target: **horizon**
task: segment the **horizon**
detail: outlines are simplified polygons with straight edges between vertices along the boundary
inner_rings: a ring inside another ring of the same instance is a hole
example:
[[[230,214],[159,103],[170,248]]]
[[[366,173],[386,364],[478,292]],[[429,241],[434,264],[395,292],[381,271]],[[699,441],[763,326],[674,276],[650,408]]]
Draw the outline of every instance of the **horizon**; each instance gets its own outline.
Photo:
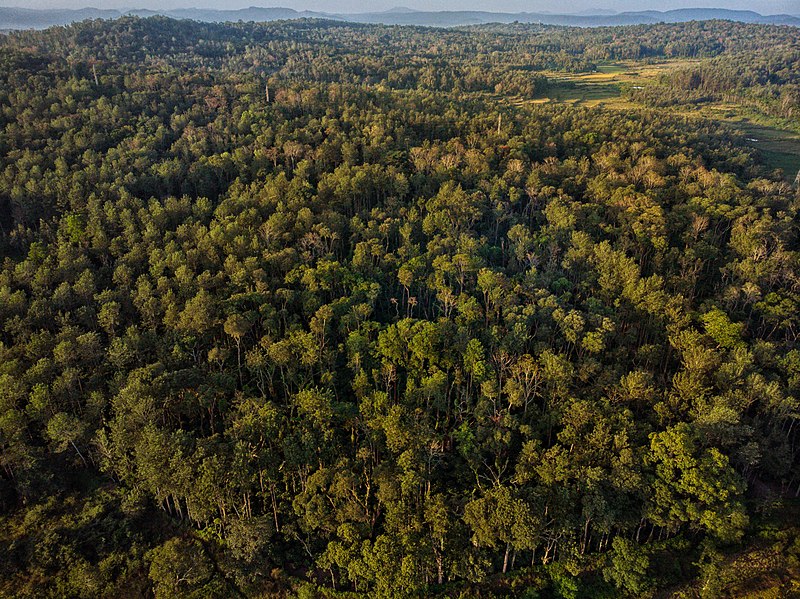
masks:
[[[61,597],[432,599],[515,596],[531,599],[788,596],[800,579],[800,301],[800,15],[772,14],[779,5],[695,9],[593,0],[561,5],[494,0],[486,6],[453,6],[454,0],[373,0],[291,0],[283,7],[236,9],[244,3],[284,0],[227,0],[220,10],[178,8],[187,0],[165,0],[155,9],[125,10],[157,0],[103,0],[106,10],[0,8],[0,543],[0,597]],[[95,0],[17,0],[78,6]]]
[[[283,8],[301,11],[350,14],[384,12],[402,9],[423,12],[450,12],[473,11],[501,13],[535,13],[559,15],[576,15],[655,11],[662,12],[685,9],[752,11],[765,16],[784,14],[800,16],[800,3],[796,0],[729,0],[716,3],[712,6],[702,5],[690,0],[673,0],[665,3],[652,0],[641,2],[634,0],[615,0],[611,2],[598,2],[594,0],[578,0],[570,5],[570,10],[559,10],[561,4],[554,0],[544,0],[533,5],[523,0],[501,0],[488,3],[471,2],[467,3],[457,0],[435,0],[431,2],[416,0],[401,2],[394,0],[378,0],[367,2],[360,0],[322,0],[314,2],[303,0],[290,0],[260,4],[249,0],[234,0],[221,6],[219,2],[193,2],[189,0],[142,0],[136,3],[129,0],[105,0],[82,2],[71,0],[29,0],[22,6],[20,0],[0,0],[0,7],[39,10],[72,10],[91,9],[125,11],[138,10],[155,10],[160,11],[194,9],[228,11],[255,8],[262,9]]]

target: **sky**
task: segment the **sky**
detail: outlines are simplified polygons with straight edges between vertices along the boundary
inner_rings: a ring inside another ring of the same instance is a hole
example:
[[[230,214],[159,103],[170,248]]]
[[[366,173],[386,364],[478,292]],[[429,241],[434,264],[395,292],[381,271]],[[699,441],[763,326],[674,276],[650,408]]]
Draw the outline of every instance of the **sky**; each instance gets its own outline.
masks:
[[[534,12],[573,13],[596,9],[613,10],[619,12],[633,10],[665,10],[690,7],[707,7],[751,10],[764,14],[786,14],[800,15],[800,0],[594,0],[513,0],[272,0],[267,3],[256,0],[6,0],[0,0],[0,6],[13,6],[29,8],[82,8],[88,6],[107,9],[122,9],[139,8],[162,9],[195,7],[202,8],[234,9],[252,6],[277,6],[303,10],[313,10],[329,12],[370,12],[389,9],[399,5],[420,10],[483,10],[499,12]]]

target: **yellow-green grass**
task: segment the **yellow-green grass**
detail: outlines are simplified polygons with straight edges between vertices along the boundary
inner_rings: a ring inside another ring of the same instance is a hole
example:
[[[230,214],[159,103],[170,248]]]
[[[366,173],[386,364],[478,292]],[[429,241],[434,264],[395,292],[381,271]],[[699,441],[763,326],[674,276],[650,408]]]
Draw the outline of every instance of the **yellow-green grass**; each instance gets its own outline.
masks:
[[[608,108],[629,108],[635,105],[622,97],[623,86],[647,85],[664,73],[697,62],[696,60],[673,60],[654,63],[645,63],[633,61],[601,62],[594,73],[581,73],[545,72],[552,83],[545,96],[532,100],[533,103],[559,102],[578,103],[588,106],[601,105]]]
[[[518,107],[524,104],[563,103],[616,110],[634,108],[639,105],[622,95],[623,88],[633,86],[646,86],[667,72],[702,62],[702,59],[680,59],[649,63],[633,61],[606,61],[599,63],[596,71],[591,73],[545,72],[551,84],[545,95],[531,99],[512,97],[505,99]],[[748,145],[757,149],[764,163],[770,168],[783,170],[786,179],[793,181],[800,168],[800,135],[788,130],[790,125],[762,115],[756,114],[746,107],[733,103],[720,102],[693,106],[680,106],[669,110],[674,113],[726,122],[741,130],[747,139],[759,141],[747,141]]]
[[[749,123],[743,123],[738,125],[747,137],[748,140],[758,140],[756,141],[748,141],[749,145],[758,149],[765,163],[772,168],[782,169],[787,179],[794,180],[800,168],[800,135],[794,133]]]

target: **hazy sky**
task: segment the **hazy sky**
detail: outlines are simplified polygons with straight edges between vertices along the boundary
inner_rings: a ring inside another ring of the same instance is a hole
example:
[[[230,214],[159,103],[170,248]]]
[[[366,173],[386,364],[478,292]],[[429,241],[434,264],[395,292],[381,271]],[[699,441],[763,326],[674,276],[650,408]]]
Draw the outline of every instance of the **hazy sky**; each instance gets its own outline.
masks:
[[[765,14],[786,13],[800,15],[800,0],[596,0],[574,0],[567,2],[560,0],[273,0],[260,2],[256,0],[56,0],[0,0],[0,6],[14,6],[30,8],[80,8],[88,6],[119,9],[136,8],[177,8],[194,7],[227,9],[244,8],[250,6],[280,6],[301,10],[305,9],[332,12],[367,12],[388,9],[398,5],[423,10],[463,10],[467,9],[512,12],[526,11],[535,12],[573,13],[593,9],[609,9],[617,11],[654,9],[661,10],[698,6],[752,10]]]

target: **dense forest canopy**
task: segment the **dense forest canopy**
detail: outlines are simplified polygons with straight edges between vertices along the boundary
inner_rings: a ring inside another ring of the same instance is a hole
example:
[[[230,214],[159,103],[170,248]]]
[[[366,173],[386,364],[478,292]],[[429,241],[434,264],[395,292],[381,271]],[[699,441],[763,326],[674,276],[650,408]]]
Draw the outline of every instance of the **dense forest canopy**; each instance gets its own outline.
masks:
[[[756,546],[779,593],[796,591],[800,537],[793,526],[800,475],[796,422],[800,416],[798,192],[763,165],[730,127],[666,112],[659,106],[716,93],[763,100],[760,106],[797,116],[799,36],[797,28],[712,22],[585,30],[516,24],[447,30],[310,21],[222,24],[128,18],[8,35],[0,40],[0,492],[0,594],[19,597],[330,596],[647,596],[670,587],[690,596],[712,596],[736,585],[721,574],[726,557]],[[591,71],[605,59],[703,58],[641,92],[646,108],[622,111],[504,101],[508,95],[530,100],[552,83],[543,71]]]

